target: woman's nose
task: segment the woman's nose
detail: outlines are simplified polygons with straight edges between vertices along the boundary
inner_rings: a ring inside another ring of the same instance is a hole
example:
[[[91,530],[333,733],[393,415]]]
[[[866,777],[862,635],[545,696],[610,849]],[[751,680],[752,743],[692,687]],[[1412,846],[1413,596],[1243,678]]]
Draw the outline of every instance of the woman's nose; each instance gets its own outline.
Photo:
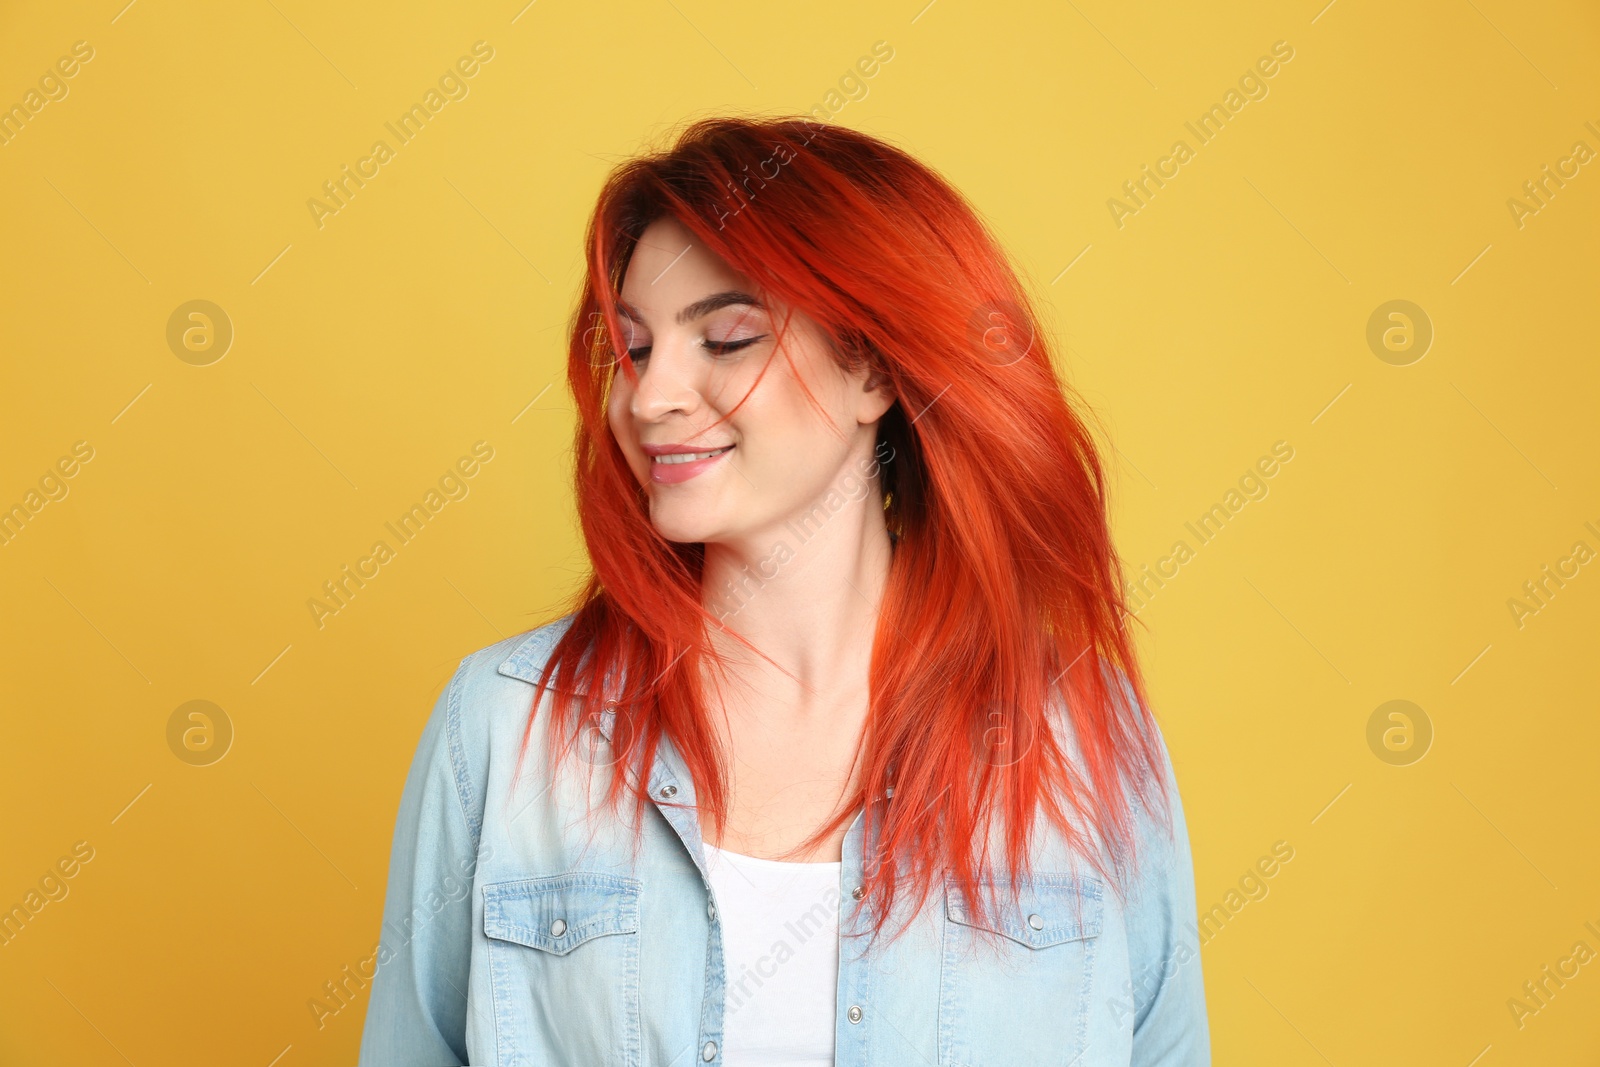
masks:
[[[668,342],[654,344],[648,357],[638,369],[639,382],[631,406],[634,417],[643,421],[655,421],[672,414],[692,414],[703,403],[700,391],[702,384],[688,343]]]

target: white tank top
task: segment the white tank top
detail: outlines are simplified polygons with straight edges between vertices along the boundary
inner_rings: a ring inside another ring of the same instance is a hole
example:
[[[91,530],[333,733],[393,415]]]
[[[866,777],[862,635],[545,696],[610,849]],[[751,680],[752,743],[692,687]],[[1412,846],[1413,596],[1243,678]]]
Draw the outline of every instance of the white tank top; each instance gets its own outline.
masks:
[[[725,960],[724,1061],[727,1067],[831,1067],[834,1061],[841,862],[810,863],[776,861],[730,852],[703,842],[708,871],[722,933]]]

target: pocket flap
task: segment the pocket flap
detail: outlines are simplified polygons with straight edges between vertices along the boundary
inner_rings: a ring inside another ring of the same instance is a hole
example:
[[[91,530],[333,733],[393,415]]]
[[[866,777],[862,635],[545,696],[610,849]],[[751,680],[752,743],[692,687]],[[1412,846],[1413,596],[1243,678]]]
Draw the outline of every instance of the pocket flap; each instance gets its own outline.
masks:
[[[1034,949],[1096,937],[1101,932],[1103,885],[1098,879],[1066,875],[1039,874],[1018,884],[1018,901],[1014,905],[1010,898],[1010,883],[989,881],[979,882],[991,914],[981,920],[970,913],[955,881],[946,879],[947,916],[951,921],[975,928],[994,932]]]
[[[563,955],[592,938],[602,935],[637,932],[640,880],[601,872],[571,872],[561,875],[488,884],[483,887],[485,936]]]

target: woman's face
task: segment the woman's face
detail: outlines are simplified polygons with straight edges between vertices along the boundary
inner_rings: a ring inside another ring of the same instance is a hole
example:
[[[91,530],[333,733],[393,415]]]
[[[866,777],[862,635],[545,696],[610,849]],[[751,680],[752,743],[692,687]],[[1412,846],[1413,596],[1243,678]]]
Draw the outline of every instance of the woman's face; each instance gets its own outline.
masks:
[[[784,523],[807,512],[831,489],[859,484],[847,481],[871,458],[877,422],[894,401],[886,387],[866,388],[868,371],[850,374],[836,364],[829,343],[815,323],[797,311],[790,315],[781,349],[774,340],[785,309],[761,295],[751,281],[705,248],[676,219],[664,218],[646,227],[631,258],[621,289],[622,338],[639,378],[637,386],[618,368],[607,407],[610,426],[636,477],[647,491],[652,522],[666,539],[678,542],[745,542],[752,551],[769,551]],[[826,414],[821,416],[802,391],[797,372]]]

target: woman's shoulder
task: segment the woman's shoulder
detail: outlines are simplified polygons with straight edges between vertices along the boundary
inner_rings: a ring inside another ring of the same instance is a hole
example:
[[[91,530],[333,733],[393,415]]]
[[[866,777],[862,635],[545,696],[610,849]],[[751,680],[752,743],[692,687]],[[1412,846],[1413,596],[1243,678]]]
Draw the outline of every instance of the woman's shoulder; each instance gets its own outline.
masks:
[[[521,751],[525,733],[534,747],[541,746],[542,731],[527,732],[536,683],[557,642],[572,623],[572,614],[474,650],[463,656],[437,700],[420,739],[414,765],[426,765],[444,779],[452,779],[469,827],[477,834],[490,783],[492,766]]]
[[[536,627],[505,638],[468,653],[461,661],[457,671],[465,682],[490,680],[497,675],[534,683],[559,639],[563,636],[575,618],[575,613],[566,615]]]
[[[497,735],[513,729],[519,739],[532,706],[531,695],[552,652],[575,618],[570,614],[482,647],[463,656],[447,686],[441,702],[453,744],[467,751],[484,751],[492,746]]]
[[[1175,850],[1188,844],[1177,839],[1187,832],[1173,759],[1160,719],[1142,698],[1125,668],[1102,660],[1101,673],[1107,696],[1114,702],[1110,717],[1120,721],[1117,736],[1126,747],[1125,762],[1118,777],[1120,800],[1127,813],[1129,839],[1119,842],[1119,851],[1125,849],[1140,859],[1126,873],[1142,881],[1167,877],[1171,863],[1178,861]],[[1094,780],[1079,732],[1078,720],[1069,707],[1070,699],[1059,693],[1051,705],[1051,724],[1066,759],[1081,783]],[[1079,827],[1111,861],[1110,846],[1092,823]],[[1109,806],[1112,797],[1099,797],[1097,806]],[[1143,754],[1133,751],[1142,742]]]

